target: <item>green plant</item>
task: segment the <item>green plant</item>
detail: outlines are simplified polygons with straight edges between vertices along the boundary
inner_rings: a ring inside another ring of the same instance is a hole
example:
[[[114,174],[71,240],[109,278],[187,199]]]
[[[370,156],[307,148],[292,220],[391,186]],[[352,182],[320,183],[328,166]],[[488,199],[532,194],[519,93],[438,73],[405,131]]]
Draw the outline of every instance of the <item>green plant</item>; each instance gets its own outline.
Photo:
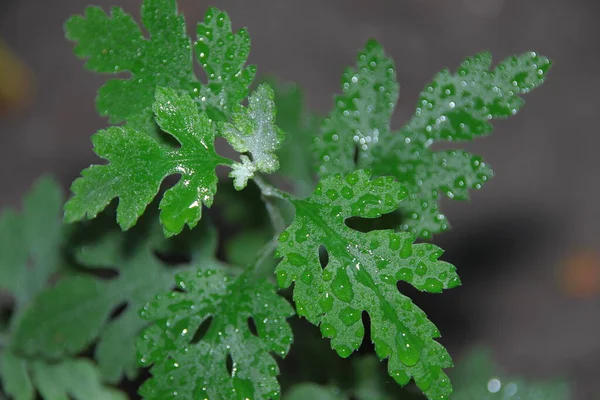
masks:
[[[138,377],[139,365],[150,367],[151,377],[143,382],[139,392],[146,399],[265,399],[281,397],[276,357],[285,358],[294,340],[289,322],[295,313],[320,329],[340,357],[347,358],[360,348],[368,327],[377,357],[387,362],[388,373],[401,387],[413,380],[428,399],[448,399],[453,389],[444,371],[453,364],[445,348],[435,340],[441,333],[420,309],[396,287],[401,280],[422,291],[437,293],[461,285],[455,267],[439,259],[443,250],[424,241],[450,227],[439,206],[441,195],[465,201],[470,189],[479,189],[493,174],[481,158],[461,150],[434,151],[431,146],[440,141],[464,141],[489,134],[492,119],[513,116],[523,105],[522,95],[542,84],[550,67],[550,60],[532,52],[508,58],[491,69],[491,56],[485,52],[466,59],[454,74],[444,69],[422,92],[414,115],[402,129],[393,131],[389,122],[400,93],[393,62],[373,40],[358,54],[357,65],[346,70],[333,110],[323,119],[304,112],[300,92],[263,83],[250,91],[257,68],[246,65],[251,43],[246,29],[233,32],[227,14],[212,7],[197,28],[197,41],[190,39],[174,0],[144,0],[141,20],[149,36],[121,8],[113,8],[109,16],[95,6],[66,22],[67,37],[76,43],[75,52],[91,71],[113,74],[127,71],[130,76],[112,78],[98,91],[97,108],[114,125],[93,135],[94,151],[107,162],[85,169],[71,187],[73,195],[64,205],[64,219],[74,225],[57,225],[58,189],[48,181],[42,181],[28,198],[22,216],[5,212],[0,229],[2,287],[15,297],[15,309],[3,335],[1,373],[5,391],[16,399],[32,399],[36,388],[45,398],[122,398],[109,384]],[[229,167],[235,190],[253,192],[249,180],[258,188],[265,212],[257,212],[228,189],[229,180],[219,180],[218,166]],[[234,235],[219,236],[203,210],[220,201],[221,219],[233,224]],[[266,176],[277,172],[296,187],[290,193],[275,186]],[[216,152],[218,137],[229,143],[240,156],[227,157]],[[363,383],[377,378],[368,377],[354,390],[360,398],[375,396]],[[194,75],[194,55],[208,77],[204,83]],[[292,304],[272,284],[274,278],[282,290],[293,285]],[[216,257],[218,243],[224,241],[226,263]],[[77,358],[94,343],[93,360]],[[376,229],[383,220],[396,221],[394,229]],[[288,398],[310,398],[294,390]],[[106,223],[114,218],[124,233]],[[116,217],[109,205],[117,197]],[[40,203],[50,195],[52,207]],[[157,199],[160,216],[154,215]]]

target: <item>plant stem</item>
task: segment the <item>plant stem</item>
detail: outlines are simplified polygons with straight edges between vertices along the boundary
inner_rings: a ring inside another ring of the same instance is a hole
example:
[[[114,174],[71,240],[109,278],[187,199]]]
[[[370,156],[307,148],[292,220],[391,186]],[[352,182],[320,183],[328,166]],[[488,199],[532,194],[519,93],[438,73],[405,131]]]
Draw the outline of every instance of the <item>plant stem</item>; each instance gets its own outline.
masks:
[[[290,202],[294,200],[294,198],[291,194],[281,190],[275,187],[265,180],[263,177],[257,175],[252,178],[255,183],[260,189],[263,196],[268,197],[277,198],[290,201]]]
[[[285,222],[280,210],[274,199],[281,199],[290,201],[294,200],[292,195],[277,188],[272,185],[260,176],[255,176],[253,180],[261,191],[262,197],[272,226],[274,231],[274,237],[261,248],[254,263],[254,274],[258,276],[266,276],[272,274],[272,270],[265,267],[270,265],[266,261],[273,253],[277,247],[279,234],[285,229]]]
[[[268,276],[272,275],[273,271],[269,266],[269,263],[266,262],[271,255],[273,254],[277,247],[278,241],[278,233],[274,237],[259,250],[258,255],[253,265],[253,274],[260,277]]]

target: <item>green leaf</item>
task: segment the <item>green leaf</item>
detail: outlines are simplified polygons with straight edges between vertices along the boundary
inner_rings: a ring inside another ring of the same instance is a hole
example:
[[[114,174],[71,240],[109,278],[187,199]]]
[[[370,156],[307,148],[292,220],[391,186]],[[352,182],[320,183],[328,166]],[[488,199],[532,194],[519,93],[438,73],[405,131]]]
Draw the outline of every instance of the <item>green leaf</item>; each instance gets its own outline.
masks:
[[[71,398],[75,400],[126,400],[125,394],[115,389],[103,385],[100,375],[96,367],[91,361],[83,359],[68,359],[55,364],[51,364],[40,361],[32,361],[21,358],[8,351],[0,353],[1,372],[1,378],[5,391],[15,400],[34,400],[36,396],[36,388],[44,400],[65,400]]]
[[[285,319],[293,315],[292,307],[281,297],[277,295],[272,285],[265,281],[253,281],[245,274],[233,279],[220,272],[209,270],[195,273],[190,271],[178,275],[177,286],[184,292],[173,292],[164,296],[159,296],[152,302],[145,306],[141,314],[144,318],[155,323],[143,333],[138,343],[138,348],[143,363],[147,365],[154,364],[151,370],[153,377],[144,383],[139,393],[146,399],[165,399],[176,393],[178,398],[185,399],[209,398],[213,399],[279,398],[280,388],[276,378],[278,368],[271,352],[283,357],[288,353],[293,334]],[[204,336],[198,339],[198,331],[208,324]],[[255,334],[250,328],[251,320],[256,328]],[[230,359],[231,371],[226,367]]]
[[[16,400],[34,400],[35,391],[28,372],[28,365],[26,360],[19,357],[9,351],[0,352],[0,381],[5,392]]]
[[[322,176],[335,173],[346,173],[354,170],[356,166],[355,155],[357,151],[360,158],[368,158],[368,150],[379,143],[384,135],[389,134],[391,117],[399,95],[399,86],[396,80],[395,69],[393,61],[385,56],[383,49],[376,41],[370,40],[363,51],[359,52],[356,68],[347,68],[342,77],[343,95],[336,96],[334,100],[334,108],[323,122],[321,131],[322,135],[315,139],[315,151],[318,156],[319,163],[318,173]]]
[[[234,34],[227,14],[213,7],[207,11],[204,22],[198,25],[198,41],[193,45],[199,62],[208,76],[206,84],[202,85],[194,75],[192,42],[187,34],[183,16],[178,13],[175,0],[145,0],[141,10],[141,18],[149,38],[144,37],[141,29],[131,16],[118,7],[113,7],[110,16],[97,7],[87,7],[84,16],[73,16],[65,24],[67,38],[77,43],[74,50],[78,58],[87,59],[86,67],[92,71],[110,74],[129,72],[130,77],[110,80],[98,91],[97,108],[101,115],[107,115],[112,123],[127,121],[129,127],[146,132],[157,131],[152,116],[152,107],[156,86],[164,86],[186,92],[192,96],[200,109],[209,113],[212,118],[225,118],[232,108],[246,97],[255,73],[255,67],[245,65],[250,49],[250,38],[245,28]]]
[[[0,290],[7,290],[16,300],[17,309],[24,307],[46,284],[51,275],[56,271],[60,261],[59,252],[61,237],[61,217],[62,195],[60,187],[56,181],[49,177],[45,177],[38,180],[24,199],[22,214],[9,209],[4,211],[0,217]]]
[[[269,83],[274,89],[275,96],[274,100],[277,111],[276,123],[287,134],[277,154],[280,161],[279,173],[292,180],[298,195],[303,197],[311,193],[314,187],[315,156],[312,146],[312,141],[318,130],[320,119],[307,111],[303,93],[297,85],[292,83],[280,83],[274,79],[269,79]]]
[[[453,400],[474,400],[478,399],[501,400],[517,399],[538,400],[570,400],[569,386],[560,380],[541,382],[533,382],[518,378],[507,377],[494,362],[489,351],[482,349],[474,349],[466,359],[458,364],[452,375],[455,383],[455,392],[451,398]]]
[[[247,157],[242,157],[242,165],[234,165],[234,171],[229,175],[235,178],[234,186],[239,190],[243,189],[247,184],[248,179],[253,177],[255,171],[273,173],[279,169],[279,161],[275,153],[279,148],[285,136],[284,132],[275,125],[276,112],[273,91],[268,84],[261,84],[250,96],[248,100],[248,109],[238,104],[232,114],[232,122],[219,124],[221,134],[232,146],[235,150],[241,153],[249,152],[252,156],[252,161]]]
[[[380,370],[380,363],[375,356],[367,356],[356,360],[354,364],[355,377],[355,385],[353,392],[357,400],[391,400],[396,398],[386,391],[385,380],[384,380]],[[413,396],[405,395],[401,399],[406,400],[411,398]]]
[[[202,240],[205,244],[199,254],[195,254],[191,264],[185,264],[175,267],[165,264],[156,257],[154,252],[165,245],[166,241],[159,232],[151,232],[151,237],[137,230],[127,234],[112,231],[104,235],[93,243],[84,245],[75,255],[80,264],[91,270],[116,269],[120,275],[113,279],[99,279],[90,275],[78,275],[65,277],[53,287],[40,294],[20,319],[14,333],[13,345],[21,352],[27,355],[56,359],[81,352],[98,338],[95,356],[105,381],[117,384],[123,373],[132,380],[137,374],[137,364],[135,352],[135,340],[147,323],[138,316],[138,310],[156,295],[173,287],[173,278],[176,273],[201,261],[206,267],[220,268],[219,263],[210,261],[215,251],[216,233],[212,230],[202,229]],[[111,312],[121,306],[126,306],[122,313],[111,319]],[[138,240],[137,246],[131,240]]]
[[[56,364],[49,364],[42,362],[33,362],[31,366],[33,380],[43,399],[48,400],[65,400],[69,398],[76,400],[124,400],[128,397],[123,393],[112,388],[103,385],[100,374],[96,367],[91,361],[84,359],[69,359]]]
[[[460,150],[432,151],[430,146],[439,141],[463,141],[487,134],[492,130],[491,119],[512,116],[525,104],[520,96],[543,83],[551,64],[548,59],[531,52],[508,58],[490,71],[491,56],[486,52],[464,60],[455,75],[446,70],[439,73],[421,94],[414,115],[404,128],[396,132],[390,131],[390,120],[398,95],[394,64],[377,43],[371,40],[359,55],[357,69],[350,69],[344,74],[343,83],[344,95],[336,97],[335,107],[323,124],[321,137],[315,139],[315,148],[320,158],[319,175],[351,172],[355,167],[371,169],[375,176],[394,176],[409,189],[409,199],[399,205],[405,220],[400,228],[426,238],[449,229],[449,222],[440,210],[440,198],[443,193],[451,199],[466,200],[470,189],[479,189],[492,175],[492,170],[479,157]]]
[[[381,177],[371,181],[368,173],[359,170],[343,177],[339,174],[323,178],[311,196],[304,200],[292,200],[296,210],[294,222],[280,235],[278,253],[283,259],[276,269],[278,284],[285,288],[295,281],[294,298],[298,314],[319,327],[323,336],[330,338],[332,346],[341,357],[347,357],[362,344],[364,329],[361,317],[365,310],[371,319],[371,336],[380,359],[388,359],[388,372],[401,385],[407,384],[411,377],[430,399],[445,399],[451,392],[451,386],[442,369],[453,365],[445,349],[433,339],[440,336],[439,331],[410,299],[399,292],[396,285],[398,281],[405,281],[420,290],[435,293],[457,286],[460,282],[453,265],[437,260],[443,251],[431,244],[414,244],[413,234],[384,230],[362,233],[346,227],[345,220],[351,217],[376,218],[397,208],[397,204],[407,197],[407,190],[391,177]],[[326,251],[329,259],[324,268],[320,264],[319,251],[322,245]]]
[[[346,400],[349,398],[337,388],[333,387],[327,387],[311,383],[303,383],[294,386],[285,396],[285,400]]]
[[[117,221],[123,230],[131,228],[158,192],[162,181],[169,175],[179,174],[181,178],[177,184],[165,192],[159,206],[161,210],[160,218],[166,237],[180,233],[185,225],[193,228],[201,218],[202,204],[210,207],[216,192],[217,178],[215,167],[220,164],[228,164],[227,160],[216,154],[214,147],[214,129],[206,114],[199,112],[190,96],[177,94],[175,90],[167,88],[157,88],[154,109],[157,122],[162,129],[178,141],[181,147],[176,149],[164,147],[155,139],[142,132],[126,127],[113,127],[95,134],[93,138],[95,152],[110,163],[105,165],[94,165],[82,171],[82,176],[74,181],[71,189],[74,195],[65,205],[65,220],[72,222],[86,217],[93,218],[109,204],[112,199],[118,196]]]

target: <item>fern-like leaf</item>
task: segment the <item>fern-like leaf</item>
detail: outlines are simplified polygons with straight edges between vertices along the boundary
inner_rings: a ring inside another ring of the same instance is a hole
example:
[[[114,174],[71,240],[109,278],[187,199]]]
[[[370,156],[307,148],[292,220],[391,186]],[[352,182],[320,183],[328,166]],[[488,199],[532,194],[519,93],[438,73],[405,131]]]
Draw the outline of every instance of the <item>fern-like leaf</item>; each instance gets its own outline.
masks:
[[[165,86],[186,92],[193,97],[198,107],[207,112],[215,119],[223,119],[231,113],[232,108],[246,97],[255,74],[255,66],[245,66],[250,48],[250,38],[245,28],[235,33],[231,31],[231,24],[227,14],[215,8],[209,8],[204,21],[197,26],[198,41],[194,44],[187,34],[183,16],[177,12],[176,0],[144,0],[141,12],[142,23],[150,35],[146,39],[136,21],[121,8],[113,7],[109,16],[98,7],[87,7],[84,16],[72,16],[65,25],[67,38],[77,43],[74,52],[78,57],[87,59],[86,67],[93,71],[112,74],[129,71],[131,78],[111,79],[100,89],[97,99],[97,109],[101,115],[107,115],[112,123],[127,122],[129,127],[147,132],[155,132],[156,128],[153,120],[152,107],[156,86]],[[202,85],[193,73],[193,47],[200,64],[205,70],[208,80]]]
[[[423,291],[438,293],[445,289],[457,286],[460,282],[453,266],[437,259],[443,252],[432,244],[414,244],[414,234],[385,231],[358,232],[346,226],[345,219],[352,217],[375,218],[392,211],[409,195],[406,188],[389,177],[382,177],[372,180],[367,172],[359,170],[343,177],[339,174],[323,178],[311,196],[303,200],[292,200],[297,213],[292,225],[279,236],[278,254],[284,258],[275,270],[280,287],[287,287],[294,281],[294,299],[298,313],[320,328],[323,335],[330,338],[332,346],[341,357],[347,357],[361,345],[364,335],[364,327],[360,316],[365,310],[371,319],[371,336],[380,359],[388,359],[388,372],[402,386],[412,378],[430,399],[445,399],[451,392],[451,385],[442,369],[453,365],[447,351],[434,339],[440,335],[437,329],[411,300],[398,291],[397,282],[404,281]],[[323,268],[320,263],[319,252],[322,245],[327,253],[329,262]]]
[[[118,196],[117,221],[124,230],[131,228],[158,192],[162,181],[169,175],[180,174],[181,178],[177,184],[165,192],[159,206],[162,211],[160,217],[166,237],[180,233],[186,224],[192,229],[201,218],[202,204],[211,207],[217,187],[216,165],[229,164],[228,160],[217,155],[214,148],[214,127],[206,115],[200,112],[188,95],[177,93],[174,89],[158,87],[154,109],[158,124],[182,145],[177,149],[166,148],[158,141],[142,132],[126,127],[113,127],[95,134],[93,139],[96,153],[111,163],[104,165],[94,165],[82,171],[82,177],[75,180],[71,189],[75,195],[65,205],[65,220],[72,222],[86,217],[93,218],[109,204],[112,199]]]
[[[532,52],[507,58],[490,71],[491,57],[486,52],[464,60],[455,75],[446,70],[439,73],[421,94],[414,115],[405,127],[395,132],[390,129],[390,119],[399,94],[399,87],[396,80],[394,63],[375,41],[369,41],[365,49],[359,53],[357,67],[348,69],[343,76],[343,94],[335,98],[335,107],[323,124],[322,135],[315,140],[315,149],[319,157],[319,172],[321,176],[333,173],[347,173],[356,168],[370,168],[375,176],[392,175],[409,188],[409,198],[399,206],[404,218],[401,228],[426,238],[449,229],[449,223],[439,207],[441,194],[457,200],[467,200],[469,189],[479,189],[492,175],[492,171],[481,158],[461,150],[445,151],[432,151],[430,146],[439,141],[463,141],[487,134],[492,130],[491,119],[512,116],[524,105],[521,95],[527,93],[543,83],[551,64],[547,58]]]
[[[292,332],[285,319],[294,314],[286,300],[276,294],[273,286],[265,281],[255,281],[246,274],[233,278],[214,270],[181,273],[176,280],[180,291],[160,296],[145,306],[141,313],[142,317],[154,323],[142,335],[137,345],[144,365],[154,364],[151,370],[153,377],[143,384],[140,393],[148,400],[160,400],[176,396],[182,399],[241,399],[252,398],[261,399],[280,398],[280,389],[277,381],[278,367],[271,353],[284,357],[287,353],[292,340]],[[209,323],[203,337],[197,337],[199,328]],[[255,332],[249,327],[252,321],[255,327]]]

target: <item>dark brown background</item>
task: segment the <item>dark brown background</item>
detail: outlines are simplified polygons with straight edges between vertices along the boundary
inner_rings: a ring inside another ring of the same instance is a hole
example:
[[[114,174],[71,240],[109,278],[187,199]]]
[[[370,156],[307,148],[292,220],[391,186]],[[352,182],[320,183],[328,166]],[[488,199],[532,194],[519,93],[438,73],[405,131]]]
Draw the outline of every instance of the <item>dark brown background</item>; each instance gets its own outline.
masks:
[[[566,376],[573,382],[578,399],[600,398],[596,383],[600,366],[600,297],[595,293],[579,298],[563,291],[566,260],[584,251],[592,254],[591,268],[600,269],[600,183],[597,153],[600,146],[599,113],[600,61],[600,4],[592,0],[368,0],[276,0],[238,1],[215,1],[215,5],[228,11],[236,28],[248,26],[253,42],[251,62],[258,64],[259,72],[298,82],[306,90],[311,107],[324,114],[330,107],[344,67],[353,64],[357,50],[371,37],[377,38],[396,61],[402,93],[394,121],[397,127],[412,114],[419,90],[441,67],[456,67],[463,57],[488,49],[497,60],[514,53],[533,49],[554,59],[548,83],[526,97],[527,105],[515,118],[498,122],[493,135],[466,146],[494,166],[497,176],[481,191],[473,194],[471,203],[445,202],[445,209],[455,229],[437,240],[448,249],[447,258],[456,263],[465,285],[454,293],[423,300],[425,309],[433,313],[453,354],[462,354],[469,345],[482,343],[492,346],[499,361],[512,373],[536,377]],[[94,159],[89,136],[107,123],[94,112],[94,93],[106,78],[85,72],[63,36],[62,24],[71,14],[82,13],[88,1],[0,0],[0,35],[31,68],[37,84],[36,98],[26,109],[0,117],[0,205],[15,205],[36,177],[50,170],[66,185]],[[179,3],[190,25],[201,18],[209,2],[183,0]],[[94,2],[104,7],[116,4],[138,16],[140,0],[103,0]]]

